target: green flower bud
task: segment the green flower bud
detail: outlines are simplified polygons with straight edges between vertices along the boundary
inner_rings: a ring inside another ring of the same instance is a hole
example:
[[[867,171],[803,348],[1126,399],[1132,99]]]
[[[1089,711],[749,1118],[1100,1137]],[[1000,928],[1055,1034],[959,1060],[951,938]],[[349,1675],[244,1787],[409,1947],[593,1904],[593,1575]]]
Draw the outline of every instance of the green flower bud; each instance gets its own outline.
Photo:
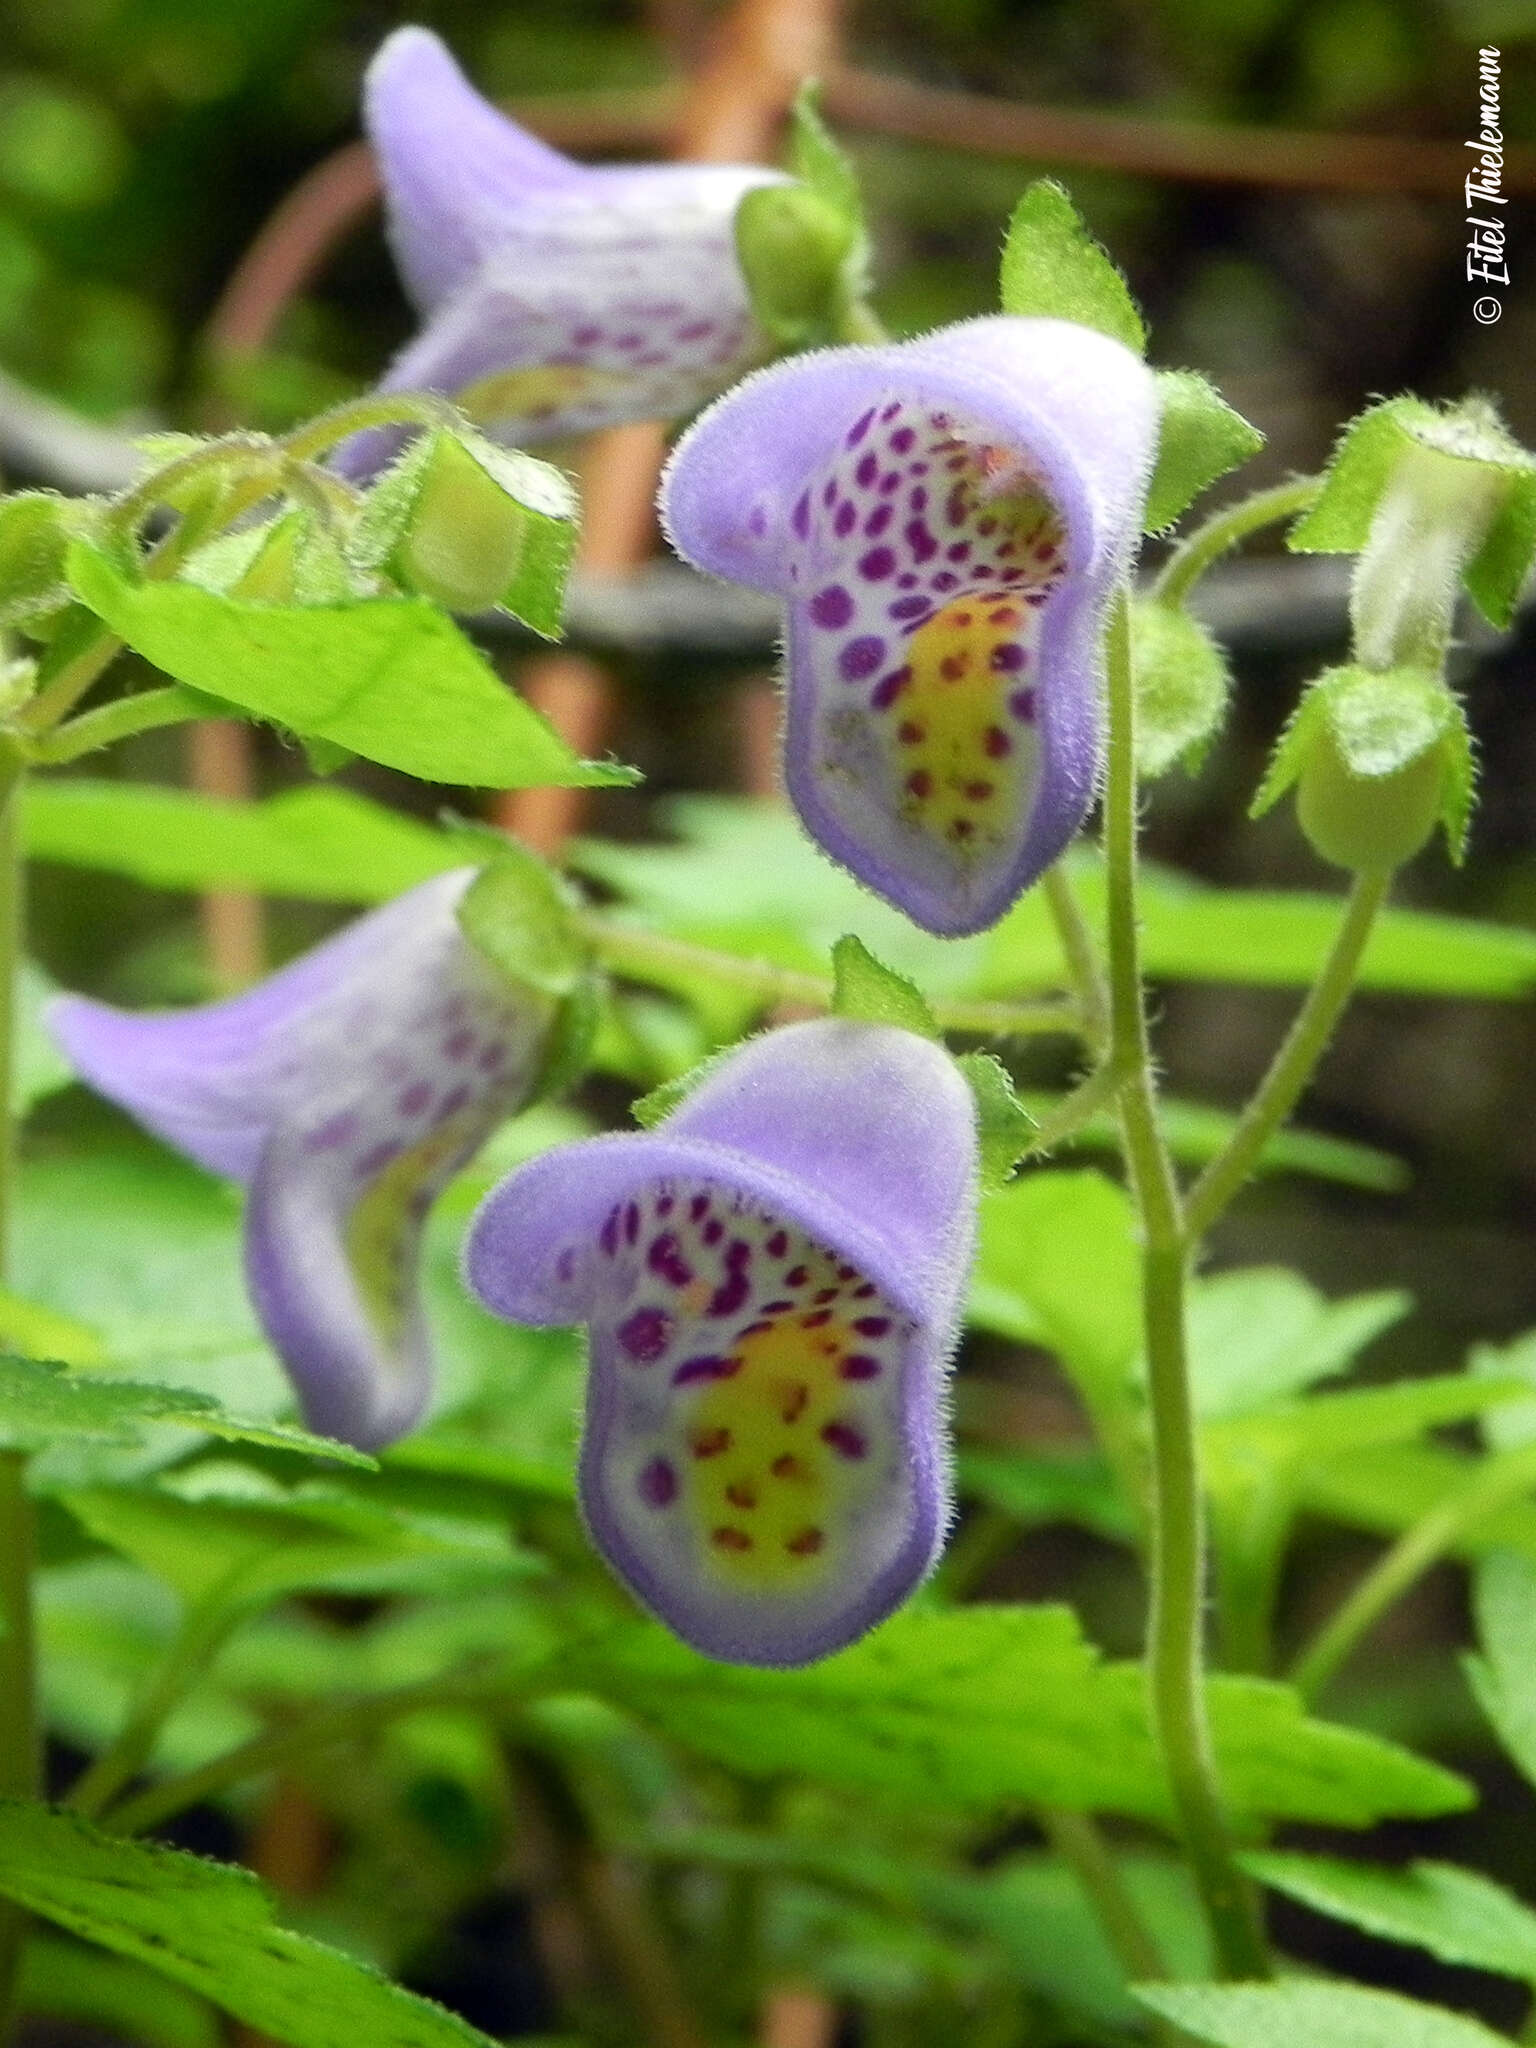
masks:
[[[1471,805],[1473,770],[1470,740],[1460,703],[1435,672],[1405,668],[1382,671],[1352,665],[1325,673],[1309,690],[1283,738],[1252,808],[1255,816],[1270,808],[1287,787],[1296,786],[1298,822],[1313,848],[1327,861],[1355,872],[1391,870],[1425,847],[1437,824],[1443,825],[1453,860],[1461,857]]]
[[[295,505],[268,521],[218,536],[195,552],[182,569],[182,579],[223,595],[278,605],[335,604],[370,592],[370,581],[351,567],[331,533],[306,505]]]
[[[0,501],[0,623],[10,623],[65,602],[64,565],[69,543],[81,526],[80,507],[50,492],[25,492]]]
[[[538,631],[551,634],[558,630],[564,582],[576,536],[574,491],[558,470],[517,451],[501,448],[466,427],[439,429],[417,436],[372,487],[347,551],[354,567],[383,571],[406,589],[460,613],[503,606]]]
[[[857,222],[802,183],[758,187],[745,194],[735,215],[736,250],[755,316],[766,332],[783,346],[796,347],[831,329],[849,261],[855,253],[859,239]]]
[[[1132,601],[1130,618],[1132,654],[1136,688],[1136,750],[1138,774],[1145,779],[1157,778],[1181,758],[1193,767],[1225,714],[1231,679],[1225,655],[1202,626],[1180,607],[1144,597]]]

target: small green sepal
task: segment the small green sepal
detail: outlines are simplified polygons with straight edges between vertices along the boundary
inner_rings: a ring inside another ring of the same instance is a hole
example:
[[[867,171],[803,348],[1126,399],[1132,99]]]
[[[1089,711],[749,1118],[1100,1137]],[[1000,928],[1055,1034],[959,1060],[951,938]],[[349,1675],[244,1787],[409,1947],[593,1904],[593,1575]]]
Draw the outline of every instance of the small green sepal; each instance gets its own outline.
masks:
[[[927,1000],[914,983],[879,962],[856,936],[849,934],[839,939],[832,949],[833,983],[832,1014],[853,1020],[897,1027],[937,1041],[942,1039],[941,1029]]]
[[[1153,780],[1181,760],[1193,769],[1225,715],[1232,681],[1225,655],[1204,628],[1182,608],[1149,597],[1133,598],[1130,613],[1131,646],[1136,693],[1136,756],[1138,776]]]
[[[783,349],[801,348],[832,336],[847,264],[859,246],[858,226],[803,184],[758,186],[744,195],[736,211],[734,228],[737,256],[756,320]]]
[[[1095,328],[1138,354],[1145,354],[1146,329],[1126,281],[1109,256],[1091,236],[1066,191],[1053,180],[1037,180],[1021,196],[1010,222],[1003,254],[1000,279],[1001,307],[1009,315],[1052,317]]]
[[[0,500],[0,627],[24,622],[61,608],[68,600],[64,566],[70,541],[91,531],[98,508],[93,501],[67,499],[51,491],[25,491]]]
[[[980,1189],[984,1193],[996,1192],[1007,1185],[1020,1161],[1031,1151],[1037,1127],[1034,1119],[1018,1100],[1010,1074],[994,1056],[979,1051],[956,1055],[956,1063],[972,1092],[977,1122]]]
[[[1298,820],[1313,849],[1332,864],[1360,873],[1396,868],[1423,848],[1439,823],[1444,829],[1451,859],[1461,861],[1475,788],[1472,746],[1461,704],[1436,672],[1415,669],[1375,670],[1349,665],[1325,673],[1311,686],[1284,734],[1250,811],[1256,817],[1269,809],[1289,787],[1296,787]]]
[[[1264,445],[1265,436],[1232,408],[1202,374],[1187,370],[1161,370],[1154,372],[1161,410],[1158,446],[1144,517],[1144,531],[1157,534],[1175,522],[1199,494],[1221,477],[1253,457]]]

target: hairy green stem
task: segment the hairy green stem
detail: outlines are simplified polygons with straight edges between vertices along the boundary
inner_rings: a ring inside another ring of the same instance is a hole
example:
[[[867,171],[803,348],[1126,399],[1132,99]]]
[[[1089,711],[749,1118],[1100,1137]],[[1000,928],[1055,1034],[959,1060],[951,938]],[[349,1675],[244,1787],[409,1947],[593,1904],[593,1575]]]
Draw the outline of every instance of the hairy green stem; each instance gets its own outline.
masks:
[[[1037,1809],[1037,1818],[1051,1848],[1070,1869],[1093,1910],[1122,1969],[1130,1982],[1164,1980],[1169,1974],[1166,1963],[1092,1815],[1048,1806]]]
[[[833,1000],[831,980],[626,926],[591,914],[581,920],[583,930],[604,963],[619,974],[665,987],[675,975],[702,975],[760,996],[765,1009],[787,1004],[826,1011]],[[1076,1002],[1058,997],[1030,1004],[981,1001],[933,1002],[934,1013],[945,1030],[994,1037],[1041,1035],[1081,1036],[1082,1018]]]
[[[1102,1107],[1113,1100],[1119,1091],[1121,1078],[1115,1066],[1107,1062],[1069,1092],[1053,1109],[1039,1119],[1028,1146],[1028,1156],[1043,1153],[1074,1136],[1090,1122]]]
[[[1306,510],[1321,492],[1323,477],[1311,475],[1254,493],[1215,513],[1194,530],[1171,554],[1152,584],[1151,596],[1168,605],[1183,605],[1195,585],[1220,557],[1252,534]]]
[[[1236,1978],[1268,1975],[1269,1964],[1252,1891],[1236,1865],[1215,1771],[1206,1713],[1203,1674],[1204,1529],[1185,1333],[1186,1248],[1179,1195],[1158,1119],[1139,955],[1136,848],[1135,688],[1130,646],[1128,601],[1123,593],[1115,605],[1108,634],[1108,764],[1104,811],[1112,1060],[1121,1079],[1119,1102],[1124,1144],[1143,1237],[1143,1317],[1152,1435],[1153,1507],[1150,1616],[1147,1661],[1152,1721],[1174,1808],[1224,1976]]]
[[[224,714],[226,709],[202,694],[179,685],[167,685],[131,694],[67,720],[33,743],[29,751],[34,764],[52,766],[67,764],[89,753],[149,730]]]
[[[429,428],[443,426],[463,426],[467,423],[457,409],[446,400],[426,394],[373,394],[342,404],[289,434],[278,445],[291,460],[307,461],[319,456],[355,433],[379,427]]]
[[[1071,878],[1059,861],[1048,868],[1043,878],[1044,897],[1056,928],[1082,1014],[1084,1039],[1100,1054],[1107,1048],[1109,1032],[1109,994],[1099,947],[1085,917]]]
[[[1536,1443],[1488,1460],[1462,1486],[1444,1498],[1388,1548],[1300,1654],[1288,1679],[1309,1703],[1320,1694],[1358,1642],[1426,1570],[1449,1553],[1480,1522],[1536,1487]]]
[[[36,1710],[35,1639],[32,1599],[34,1556],[33,1515],[26,1488],[25,1458],[18,1452],[0,1449],[0,1796],[35,1799],[41,1791],[41,1748]],[[4,1271],[14,1160],[14,1003],[23,925],[22,870],[18,847],[18,775],[0,797],[0,1274]],[[0,1899],[0,2043],[10,2038],[16,1985],[25,1937],[25,1914],[15,1904]]]
[[[1260,1086],[1248,1104],[1224,1150],[1208,1164],[1188,1195],[1184,1225],[1190,1243],[1199,1243],[1253,1171],[1265,1147],[1291,1113],[1329,1041],[1351,993],[1376,917],[1391,887],[1390,869],[1358,874],[1347,899],[1344,916],[1320,976],[1307,995]]]

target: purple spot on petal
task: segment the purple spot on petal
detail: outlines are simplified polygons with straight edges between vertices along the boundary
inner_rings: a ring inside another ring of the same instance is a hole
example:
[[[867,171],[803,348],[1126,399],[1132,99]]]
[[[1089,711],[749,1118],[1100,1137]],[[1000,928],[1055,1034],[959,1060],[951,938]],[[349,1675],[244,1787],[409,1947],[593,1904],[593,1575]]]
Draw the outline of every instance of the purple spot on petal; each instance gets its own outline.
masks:
[[[821,1440],[840,1456],[852,1460],[862,1459],[867,1453],[867,1440],[862,1432],[849,1423],[839,1420],[835,1420],[824,1425],[820,1432]]]
[[[928,503],[928,490],[922,486],[918,486],[911,492],[909,500],[910,507],[913,513],[920,514],[925,511]]]
[[[850,1354],[844,1358],[839,1369],[841,1378],[852,1381],[870,1380],[881,1373],[881,1363],[877,1358],[864,1354]]]
[[[697,320],[677,329],[678,340],[682,342],[692,342],[705,339],[714,332],[715,324],[712,320]]]
[[[946,559],[953,562],[963,562],[969,555],[971,551],[971,544],[967,541],[961,541],[951,545],[946,551]]]
[[[451,1034],[443,1043],[443,1052],[446,1058],[453,1061],[461,1061],[466,1059],[475,1051],[476,1039],[472,1032],[460,1029]]]
[[[847,536],[852,530],[857,521],[857,510],[852,500],[845,499],[838,505],[833,524],[836,535],[841,538]]]
[[[916,439],[913,429],[904,425],[890,436],[890,446],[893,452],[904,455],[910,451]]]
[[[872,407],[860,417],[846,435],[845,444],[850,449],[858,445],[867,432],[875,416],[874,410]]]
[[[833,631],[844,626],[853,618],[854,606],[852,597],[842,585],[834,584],[825,588],[812,598],[809,607],[810,616],[816,625]]]
[[[934,589],[946,592],[952,591],[958,587],[960,579],[954,572],[946,570],[936,573],[932,580]]]
[[[883,533],[889,525],[893,516],[893,508],[889,503],[877,506],[865,523],[865,534],[872,538],[876,538]]]
[[[919,618],[928,613],[931,608],[930,600],[926,596],[919,594],[903,598],[890,605],[889,610],[891,618],[899,620],[909,620]]]
[[[432,1099],[432,1087],[427,1081],[417,1081],[403,1091],[397,1099],[397,1108],[400,1115],[407,1118],[415,1118],[425,1110]]]
[[[868,635],[851,640],[840,652],[837,665],[840,674],[847,680],[860,680],[873,674],[885,656],[885,641],[879,637]]]
[[[761,539],[766,536],[768,523],[767,514],[763,507],[757,505],[748,516],[747,525],[748,531],[754,538]]]
[[[915,559],[920,563],[930,560],[937,552],[938,544],[922,520],[914,519],[904,527],[904,535]]]
[[[740,1368],[740,1359],[714,1354],[697,1356],[682,1363],[672,1374],[672,1385],[677,1386],[731,1378]]]
[[[854,474],[856,485],[867,490],[873,486],[879,474],[879,458],[872,452],[866,452],[857,465]]]
[[[889,496],[897,490],[900,482],[900,472],[894,470],[887,473],[882,477],[879,487],[880,495]]]
[[[632,1247],[637,1242],[639,1230],[639,1208],[633,1200],[624,1205],[623,1226],[625,1239]]]
[[[399,1146],[392,1140],[377,1144],[361,1157],[354,1166],[354,1177],[361,1181],[370,1180],[383,1170],[398,1154]]]
[[[672,1331],[672,1320],[664,1310],[648,1305],[637,1310],[620,1325],[616,1333],[618,1344],[635,1363],[645,1365],[653,1364],[666,1350]]]
[[[555,1266],[557,1281],[568,1286],[574,1280],[576,1267],[576,1253],[574,1247],[567,1246],[558,1256]]]
[[[1015,642],[1002,642],[992,648],[989,658],[989,665],[993,671],[1000,673],[1016,672],[1025,666],[1026,650]]]
[[[305,1149],[311,1152],[335,1151],[346,1145],[356,1133],[358,1119],[355,1112],[345,1111],[331,1117],[306,1136]]]
[[[700,1193],[691,1198],[689,1208],[690,1219],[696,1223],[702,1219],[709,1207],[709,1195]]]
[[[810,516],[809,493],[802,493],[794,506],[791,522],[795,534],[803,540],[808,537],[810,526]]]
[[[1036,694],[1034,688],[1026,688],[1015,692],[1009,697],[1009,709],[1023,722],[1032,722],[1035,716],[1036,704]]]
[[[685,1287],[694,1279],[693,1270],[682,1256],[680,1244],[675,1234],[669,1231],[660,1233],[650,1246],[647,1255],[647,1266],[676,1289]]]
[[[599,1237],[600,1247],[607,1256],[612,1257],[616,1253],[618,1246],[620,1215],[618,1208],[614,1208],[609,1214],[602,1225]]]
[[[677,1475],[671,1464],[663,1458],[653,1458],[642,1470],[637,1481],[637,1489],[643,1504],[656,1509],[662,1509],[672,1504],[678,1493]]]
[[[603,339],[603,330],[597,325],[584,325],[574,330],[571,336],[572,343],[579,348],[588,349],[598,344]]]
[[[904,665],[881,678],[871,695],[871,706],[877,710],[886,710],[894,703],[911,680],[911,668]]]
[[[896,567],[896,556],[889,547],[882,546],[869,550],[858,563],[859,574],[868,581],[879,581],[891,575]]]

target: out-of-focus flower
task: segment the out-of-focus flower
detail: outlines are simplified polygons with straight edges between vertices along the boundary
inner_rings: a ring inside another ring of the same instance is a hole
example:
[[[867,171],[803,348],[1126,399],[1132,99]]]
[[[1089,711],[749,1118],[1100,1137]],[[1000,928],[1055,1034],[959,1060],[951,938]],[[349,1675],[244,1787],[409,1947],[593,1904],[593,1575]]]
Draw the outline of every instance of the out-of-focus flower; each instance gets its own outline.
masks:
[[[891,1027],[834,1019],[793,1025],[736,1049],[654,1131],[586,1140],[535,1160],[492,1192],[475,1218],[465,1256],[470,1285],[497,1314],[533,1324],[589,1324],[591,1361],[580,1495],[594,1540],[641,1601],[689,1643],[720,1659],[766,1666],[802,1665],[844,1646],[893,1611],[932,1566],[950,1512],[943,1392],[972,1244],[977,1168],[973,1104],[965,1082],[939,1045]]]
[[[662,512],[675,547],[704,570],[781,595],[788,603],[786,783],[806,828],[834,858],[927,929],[947,936],[986,928],[1061,852],[1082,823],[1096,787],[1100,748],[1103,629],[1107,604],[1136,539],[1158,421],[1152,373],[1125,347],[1093,330],[1055,319],[993,317],[961,324],[907,344],[830,350],[764,369],[714,405],[681,440],[663,483]]]
[[[768,168],[706,165],[583,167],[541,144],[474,92],[437,36],[412,26],[391,34],[372,62],[365,86],[365,123],[381,164],[390,239],[403,280],[424,324],[382,380],[385,391],[432,391],[448,396],[496,438],[523,444],[626,421],[680,417],[723,388],[763,353],[734,250],[732,220],[744,193],[783,178]],[[387,456],[397,436],[355,436],[340,458],[351,474],[365,474]]]
[[[495,1125],[529,1098],[544,1068],[559,1004],[535,988],[512,988],[462,935],[454,913],[475,871],[455,870],[435,878],[359,921],[243,996],[181,1013],[133,1014],[78,997],[61,997],[49,1008],[49,1027],[81,1075],[159,1136],[207,1169],[249,1185],[245,1240],[247,1278],[262,1325],[294,1382],[310,1426],[368,1449],[392,1441],[416,1422],[431,1392],[432,1360],[417,1284],[421,1232],[432,1201]]]

